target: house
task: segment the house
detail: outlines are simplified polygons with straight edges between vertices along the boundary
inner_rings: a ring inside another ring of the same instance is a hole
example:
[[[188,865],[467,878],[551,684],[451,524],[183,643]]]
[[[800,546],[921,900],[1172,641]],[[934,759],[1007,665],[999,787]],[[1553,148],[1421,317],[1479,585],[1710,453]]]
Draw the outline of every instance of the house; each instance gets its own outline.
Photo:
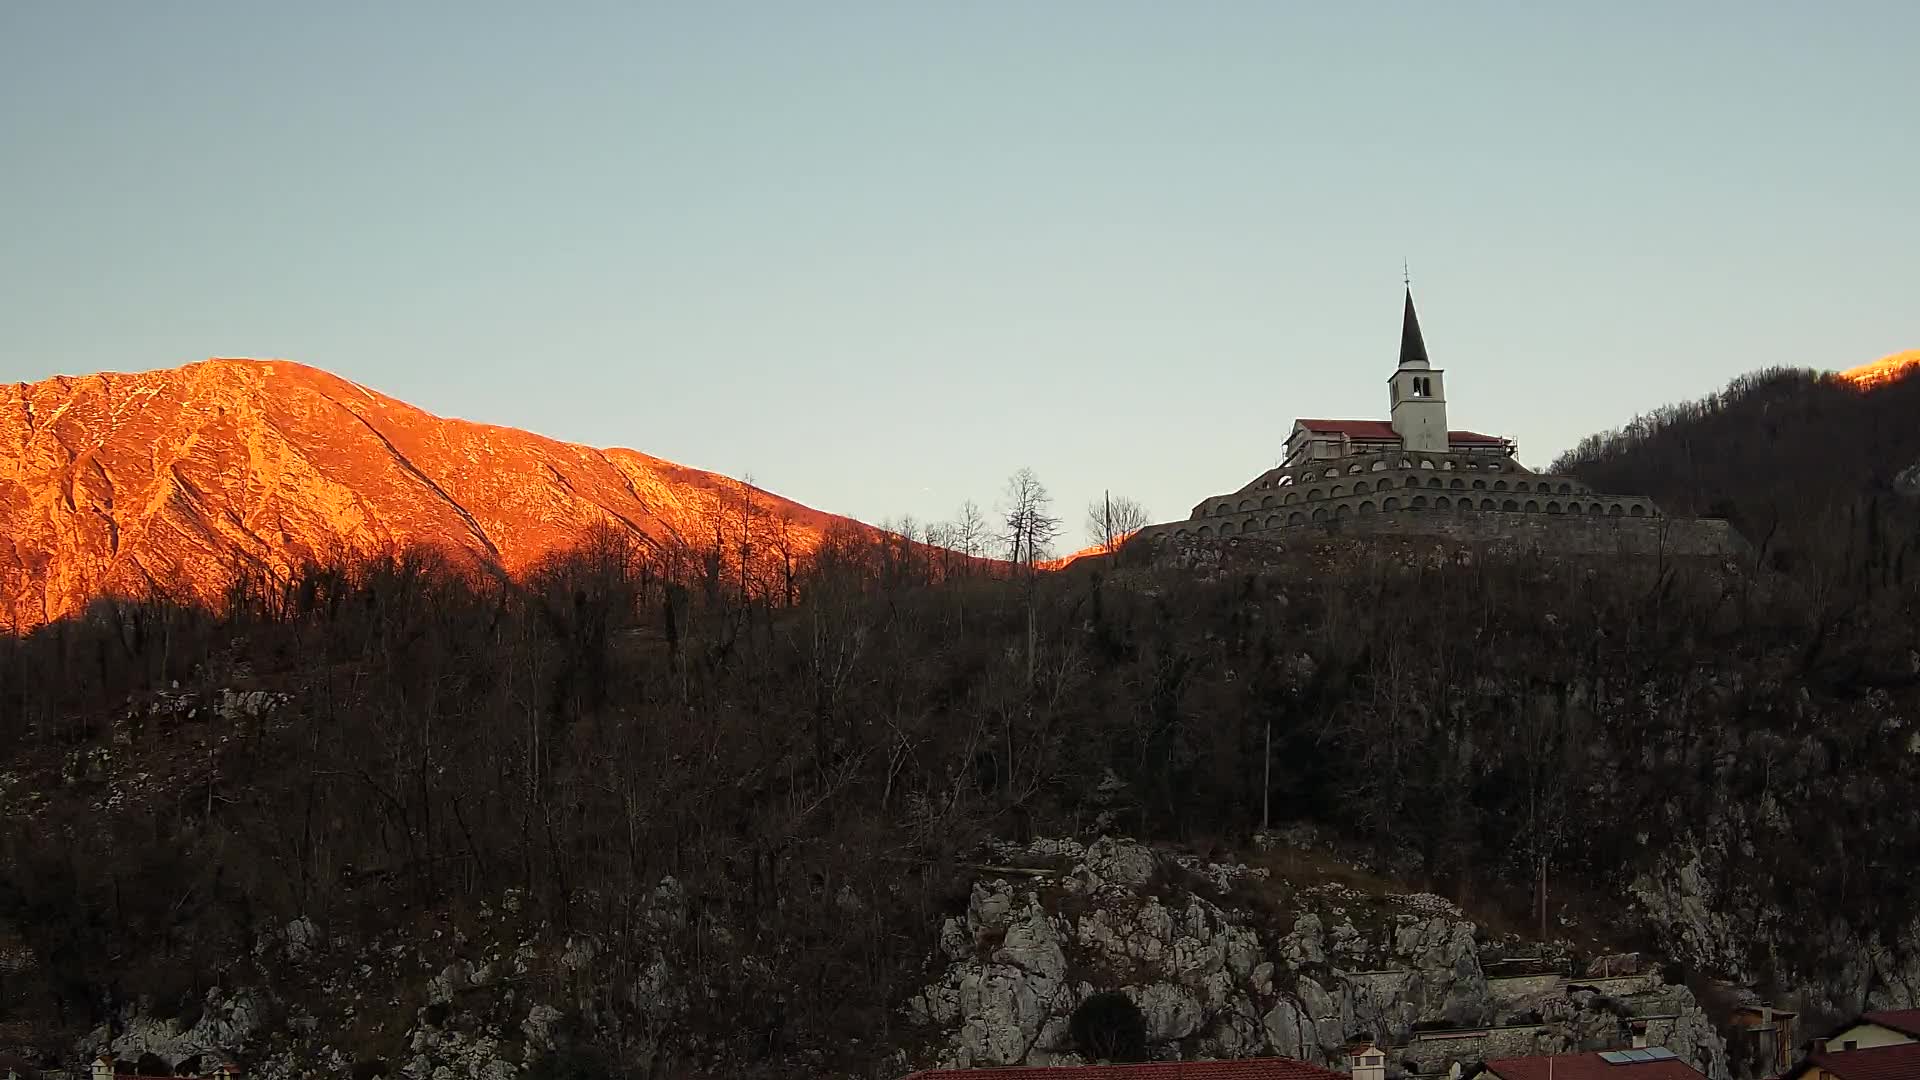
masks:
[[[1817,1053],[1824,1051],[1844,1052],[1920,1042],[1920,1009],[1869,1011],[1825,1037],[1814,1040],[1813,1050]]]
[[[926,1070],[912,1074],[905,1080],[1350,1080],[1348,1075],[1294,1059],[1282,1058],[1252,1058],[1242,1059],[1063,1066],[1013,1067]],[[1380,1072],[1368,1074],[1355,1071],[1360,1080],[1384,1080],[1384,1057],[1376,1051]]]
[[[1882,1045],[1861,1049],[1816,1051],[1783,1076],[1781,1080],[1912,1080],[1920,1075],[1920,1042]]]
[[[1741,1004],[1734,1008],[1730,1021],[1732,1027],[1745,1041],[1745,1053],[1748,1057],[1748,1064],[1758,1070],[1759,1075],[1772,1076],[1792,1062],[1795,1048],[1794,1025],[1797,1013],[1762,1003]]]
[[[109,1053],[96,1058],[89,1067],[89,1080],[176,1080],[175,1074],[167,1073],[151,1076],[138,1072],[126,1063],[119,1062]],[[236,1062],[222,1061],[204,1076],[210,1080],[235,1080],[244,1075],[244,1070]]]
[[[1874,1011],[1865,1013],[1824,1037],[1812,1040],[1810,1055],[1785,1074],[1781,1080],[1904,1080],[1920,1076],[1920,1009]]]
[[[1467,1073],[1466,1078],[1482,1077],[1486,1080],[1704,1080],[1704,1075],[1663,1047],[1652,1047],[1623,1050],[1559,1055],[1545,1055],[1488,1060]]]

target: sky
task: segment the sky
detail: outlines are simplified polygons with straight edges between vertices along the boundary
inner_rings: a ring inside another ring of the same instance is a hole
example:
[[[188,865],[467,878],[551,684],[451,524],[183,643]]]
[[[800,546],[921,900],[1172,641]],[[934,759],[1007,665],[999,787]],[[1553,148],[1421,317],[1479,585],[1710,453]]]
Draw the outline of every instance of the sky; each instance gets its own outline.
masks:
[[[1277,463],[1293,417],[1385,417],[1407,262],[1433,362],[1446,370],[1451,424],[1517,439],[1524,462],[1539,468],[1583,436],[1770,365],[1843,369],[1920,343],[1920,122],[1911,67],[1920,3],[1667,3],[914,2],[436,3],[0,0],[0,380],[169,367],[213,356],[284,357],[324,368],[434,412],[643,452],[739,477],[817,507],[868,520],[949,518],[966,498],[992,508],[1014,469],[1034,468],[1079,547],[1085,506],[1110,489],[1167,521]]]

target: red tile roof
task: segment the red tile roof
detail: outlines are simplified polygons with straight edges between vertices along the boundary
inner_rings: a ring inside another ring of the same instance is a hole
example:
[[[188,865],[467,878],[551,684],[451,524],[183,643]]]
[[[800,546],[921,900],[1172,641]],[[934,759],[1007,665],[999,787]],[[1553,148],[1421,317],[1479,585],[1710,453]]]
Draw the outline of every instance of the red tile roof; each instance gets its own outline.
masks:
[[[1223,1060],[1163,1062],[1141,1064],[930,1070],[912,1074],[905,1080],[1349,1080],[1349,1075],[1285,1057]]]
[[[1490,1060],[1485,1063],[1487,1071],[1503,1080],[1703,1080],[1703,1074],[1678,1059],[1614,1064],[1604,1060],[1598,1052],[1551,1056],[1547,1055]]]
[[[1920,1043],[1905,1044],[1848,1051],[1832,1051],[1810,1055],[1808,1061],[1790,1075],[1801,1075],[1806,1071],[1805,1064],[1815,1065],[1840,1080],[1913,1080],[1920,1075]]]
[[[1473,443],[1491,445],[1499,445],[1506,441],[1500,437],[1462,430],[1450,430],[1449,435],[1449,443]]]
[[[1348,420],[1302,419],[1297,423],[1314,432],[1342,434],[1355,439],[1399,440],[1399,435],[1392,427],[1390,422],[1378,420]]]
[[[1920,1009],[1906,1009],[1904,1010],[1885,1010],[1865,1013],[1862,1017],[1864,1021],[1882,1026],[1920,1039]]]
[[[1296,422],[1314,433],[1341,434],[1358,441],[1399,441],[1400,437],[1388,420],[1351,420],[1301,419]],[[1461,444],[1498,445],[1505,441],[1498,437],[1462,430],[1449,431],[1449,443]]]

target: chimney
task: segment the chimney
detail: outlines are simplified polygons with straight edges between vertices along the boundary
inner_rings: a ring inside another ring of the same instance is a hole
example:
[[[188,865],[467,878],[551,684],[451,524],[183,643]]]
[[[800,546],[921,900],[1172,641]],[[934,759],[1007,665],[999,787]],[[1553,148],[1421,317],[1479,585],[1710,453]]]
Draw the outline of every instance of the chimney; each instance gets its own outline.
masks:
[[[1828,1039],[1824,1038],[1816,1038],[1811,1041],[1811,1052],[1817,1054],[1822,1054],[1827,1052],[1828,1048]]]
[[[1385,1057],[1384,1052],[1371,1044],[1364,1044],[1350,1051],[1351,1074],[1354,1080],[1385,1080],[1386,1074]]]

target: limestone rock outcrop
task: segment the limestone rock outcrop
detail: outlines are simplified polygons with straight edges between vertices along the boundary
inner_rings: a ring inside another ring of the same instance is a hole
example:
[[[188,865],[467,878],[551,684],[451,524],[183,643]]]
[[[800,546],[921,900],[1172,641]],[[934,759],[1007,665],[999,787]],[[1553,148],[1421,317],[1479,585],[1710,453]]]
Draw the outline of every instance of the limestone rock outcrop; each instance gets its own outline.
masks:
[[[930,981],[904,1007],[908,1018],[932,1032],[938,1063],[968,1067],[1078,1062],[1068,1023],[1076,1007],[1097,991],[1119,990],[1139,1006],[1154,1053],[1170,1058],[1284,1055],[1343,1068],[1348,1040],[1360,1035],[1394,1049],[1395,1071],[1444,1072],[1452,1065],[1497,1056],[1625,1045],[1620,1009],[1651,1017],[1649,1033],[1716,1080],[1727,1078],[1725,1046],[1688,989],[1645,974],[1609,981],[1602,991],[1555,974],[1489,978],[1481,960],[1491,938],[1447,900],[1426,894],[1376,896],[1333,883],[1306,886],[1267,880],[1265,870],[1169,858],[1132,841],[1104,838],[1084,847],[1062,840],[999,846],[995,855],[1023,872],[979,877],[963,914],[947,919]],[[1234,889],[1260,890],[1266,899],[1252,909],[1235,902]]]

